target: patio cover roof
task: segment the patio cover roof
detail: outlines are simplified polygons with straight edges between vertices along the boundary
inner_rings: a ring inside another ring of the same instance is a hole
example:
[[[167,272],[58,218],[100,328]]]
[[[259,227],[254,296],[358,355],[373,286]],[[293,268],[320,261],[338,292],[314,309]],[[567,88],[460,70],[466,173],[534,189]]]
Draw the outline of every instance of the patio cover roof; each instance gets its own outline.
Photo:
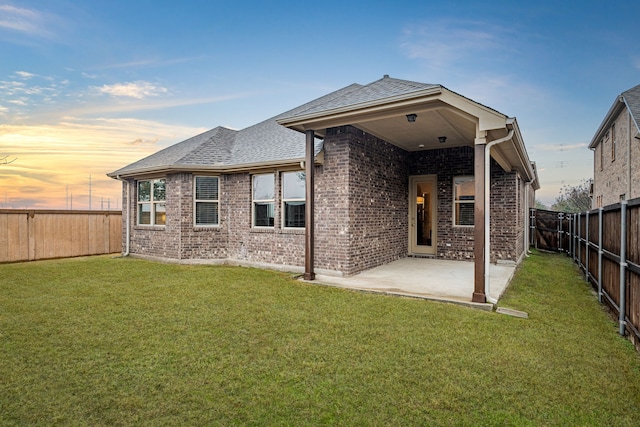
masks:
[[[486,135],[487,142],[504,137],[513,129],[513,136],[506,142],[491,148],[491,156],[507,171],[516,170],[537,189],[539,185],[535,171],[529,158],[516,120],[437,84],[426,84],[391,78],[385,74],[383,78],[365,86],[353,85],[348,87],[352,89],[341,96],[328,99],[324,102],[314,102],[307,108],[298,108],[289,114],[283,114],[276,121],[282,125],[299,131],[314,130],[317,136],[324,136],[327,128],[345,125],[351,125],[409,151],[462,146],[473,146],[477,138]],[[417,114],[415,122],[408,123],[407,114]],[[438,141],[441,136],[447,137],[445,144]]]

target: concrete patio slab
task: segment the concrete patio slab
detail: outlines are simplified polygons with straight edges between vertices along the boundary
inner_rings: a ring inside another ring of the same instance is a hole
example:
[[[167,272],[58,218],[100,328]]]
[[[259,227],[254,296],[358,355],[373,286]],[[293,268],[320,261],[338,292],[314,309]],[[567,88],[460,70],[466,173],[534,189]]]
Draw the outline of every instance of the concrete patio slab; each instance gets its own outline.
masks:
[[[494,309],[491,303],[482,304],[471,302],[474,288],[474,262],[418,258],[409,257],[392,262],[388,264],[371,269],[350,277],[337,277],[325,275],[317,275],[315,282],[322,284],[352,289],[421,298],[467,305],[488,310]],[[489,295],[496,300],[500,298],[508,285],[515,271],[515,265],[510,264],[500,265],[491,264],[489,269],[490,277],[490,290]]]

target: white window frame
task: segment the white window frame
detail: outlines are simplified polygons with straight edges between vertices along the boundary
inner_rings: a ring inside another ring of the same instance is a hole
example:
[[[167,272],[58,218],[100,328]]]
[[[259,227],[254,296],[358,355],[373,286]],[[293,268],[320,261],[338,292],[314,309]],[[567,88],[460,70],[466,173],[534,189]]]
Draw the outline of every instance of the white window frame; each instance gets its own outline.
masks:
[[[306,219],[307,218],[303,218],[303,222],[305,222],[305,225],[301,226],[286,226],[287,222],[285,216],[286,218],[286,209],[285,205],[289,202],[303,202],[306,210],[306,188],[305,190],[304,197],[300,198],[285,198],[285,181],[284,176],[287,174],[298,174],[300,173],[305,174],[305,172],[293,171],[287,172],[282,172],[280,178],[282,191],[281,210],[281,220],[282,228],[289,229],[304,229],[306,225]]]
[[[219,227],[220,223],[220,176],[215,176],[198,175],[194,176],[193,185],[193,197],[194,201],[193,208],[193,219],[194,227]],[[215,179],[217,182],[217,199],[198,199],[197,188],[197,184],[199,179]],[[215,205],[217,209],[217,223],[197,223],[197,208],[199,204],[208,204]]]
[[[474,224],[459,224],[458,211],[458,207],[463,204],[470,204],[473,212],[475,209],[475,190],[472,200],[458,200],[457,201],[458,197],[456,189],[458,183],[462,184],[463,183],[470,182],[474,183],[475,178],[472,174],[467,176],[455,176],[453,179],[453,227],[474,227]]]
[[[276,189],[275,173],[270,173],[268,174],[257,174],[251,175],[251,196],[252,200],[251,211],[251,224],[253,228],[270,229],[275,228],[275,187]],[[273,184],[272,193],[271,198],[258,199],[254,198],[255,194],[255,177],[264,177],[268,176],[272,178]],[[257,203],[270,203],[272,207],[273,213],[273,217],[274,224],[266,225],[256,225],[256,210],[255,208]]]
[[[137,201],[136,218],[136,224],[139,226],[159,226],[164,227],[166,224],[166,178],[158,178],[154,179],[137,180],[136,187]],[[148,182],[150,186],[149,196],[149,200],[140,200],[140,185],[145,182]],[[164,199],[156,199],[155,192],[155,184],[162,181],[165,187],[164,192]],[[141,211],[145,205],[149,205],[149,223],[141,223]],[[163,222],[156,221],[156,214],[164,212],[163,216],[164,220]],[[164,211],[159,207],[163,207]]]

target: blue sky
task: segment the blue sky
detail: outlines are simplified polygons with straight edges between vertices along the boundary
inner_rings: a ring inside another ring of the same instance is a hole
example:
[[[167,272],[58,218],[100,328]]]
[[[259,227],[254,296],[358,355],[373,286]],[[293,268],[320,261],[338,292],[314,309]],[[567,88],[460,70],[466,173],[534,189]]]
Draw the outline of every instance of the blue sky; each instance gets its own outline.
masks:
[[[563,185],[575,185],[592,176],[592,154],[586,146],[618,94],[640,83],[640,45],[637,32],[640,9],[639,1],[448,1],[393,1],[255,2],[181,1],[0,1],[0,156],[14,162],[0,166],[0,207],[88,209],[90,180],[93,209],[119,206],[120,184],[104,174],[217,125],[243,128],[352,83],[367,84],[387,74],[397,78],[439,84],[518,119],[530,158],[537,162],[542,186],[537,198],[550,205]]]

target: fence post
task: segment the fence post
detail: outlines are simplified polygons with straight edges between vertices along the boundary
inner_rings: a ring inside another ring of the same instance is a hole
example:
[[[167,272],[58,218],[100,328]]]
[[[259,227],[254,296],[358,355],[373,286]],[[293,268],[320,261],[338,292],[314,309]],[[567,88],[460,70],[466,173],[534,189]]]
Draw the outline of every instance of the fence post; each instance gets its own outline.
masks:
[[[599,303],[602,303],[602,268],[603,246],[603,209],[604,208],[600,207],[598,213],[598,276],[597,280],[598,292],[598,299]]]
[[[574,220],[571,224],[571,258],[575,263],[576,261],[576,214],[574,214],[570,217]]]
[[[589,281],[589,219],[590,215],[588,210],[586,213],[585,232],[585,278],[588,283]]]
[[[28,244],[28,261],[36,260],[36,254],[37,256],[36,247],[36,227],[35,220],[36,222],[35,213],[34,209],[27,212],[27,222]]]
[[[582,268],[582,261],[580,261],[580,215],[582,214],[576,214],[576,240],[575,244],[576,260],[578,264],[579,267]]]
[[[530,208],[529,229],[530,227],[529,234],[530,232],[529,239],[529,246],[532,246],[536,247],[536,216],[536,212],[534,208]]]
[[[626,317],[626,267],[627,269],[626,251],[627,217],[627,200],[621,200],[621,222],[620,226],[621,228],[620,232],[621,236],[620,257],[620,291],[619,314],[619,333],[623,336],[625,335]]]
[[[560,251],[562,247],[562,223],[564,214],[562,212],[558,212],[557,233],[557,250]]]

